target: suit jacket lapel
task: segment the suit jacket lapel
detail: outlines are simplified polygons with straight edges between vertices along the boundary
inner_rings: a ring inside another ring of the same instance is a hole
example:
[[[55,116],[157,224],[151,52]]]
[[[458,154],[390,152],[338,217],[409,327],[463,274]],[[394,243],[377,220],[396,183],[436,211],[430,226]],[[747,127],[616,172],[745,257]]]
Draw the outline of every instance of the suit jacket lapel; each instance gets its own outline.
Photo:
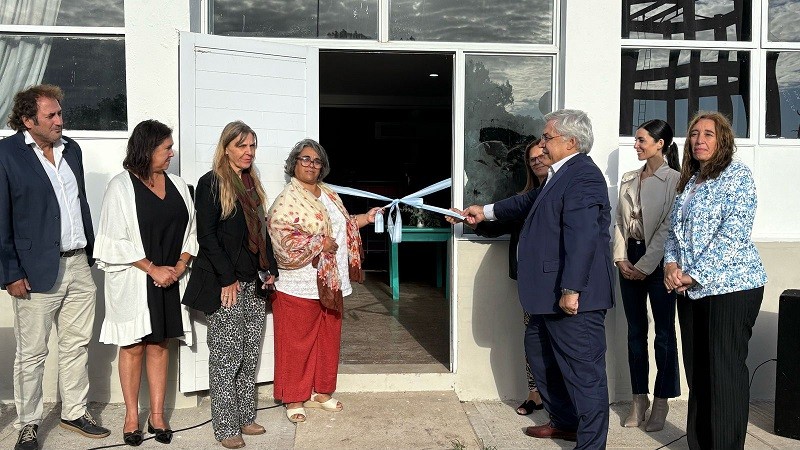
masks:
[[[30,166],[34,173],[41,177],[44,182],[46,182],[47,186],[51,186],[50,180],[33,148],[25,143],[23,132],[18,132],[15,138],[16,143],[22,159],[26,161]]]
[[[563,175],[569,168],[573,164],[582,156],[579,154],[568,161],[557,171],[549,181],[547,181],[541,192],[540,192],[530,210],[529,216],[534,212],[540,203],[541,199],[547,194],[552,187]]]

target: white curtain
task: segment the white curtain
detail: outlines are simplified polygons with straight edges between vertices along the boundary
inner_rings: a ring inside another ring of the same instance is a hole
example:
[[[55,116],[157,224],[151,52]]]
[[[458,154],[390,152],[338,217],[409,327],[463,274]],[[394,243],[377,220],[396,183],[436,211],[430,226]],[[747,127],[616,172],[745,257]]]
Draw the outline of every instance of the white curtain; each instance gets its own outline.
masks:
[[[6,123],[12,108],[14,94],[32,85],[39,84],[42,80],[50,53],[52,37],[0,35],[0,126],[7,127]],[[5,0],[0,3],[0,23],[5,24],[33,25],[54,26],[58,15],[61,0]]]

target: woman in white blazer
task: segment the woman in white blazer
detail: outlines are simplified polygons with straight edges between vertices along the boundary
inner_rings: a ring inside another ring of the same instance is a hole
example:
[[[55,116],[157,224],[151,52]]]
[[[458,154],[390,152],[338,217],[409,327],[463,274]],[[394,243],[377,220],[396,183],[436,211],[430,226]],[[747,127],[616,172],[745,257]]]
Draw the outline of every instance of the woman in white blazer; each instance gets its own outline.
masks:
[[[126,412],[123,428],[123,442],[136,447],[143,441],[142,427],[138,423],[138,400],[143,361],[146,355],[147,376],[150,394],[150,416],[147,421],[148,429],[160,443],[171,443],[172,433],[164,418],[164,403],[169,356],[168,339],[177,338],[191,343],[188,313],[180,304],[181,295],[185,288],[190,260],[198,251],[193,204],[187,184],[179,177],[166,172],[173,154],[172,129],[157,121],[147,119],[135,127],[129,140],[123,167],[127,169],[111,180],[105,192],[94,252],[99,268],[105,272],[105,313],[100,336],[100,342],[119,345],[119,372]]]
[[[657,374],[654,389],[653,409],[645,427],[646,431],[657,431],[663,428],[668,409],[667,399],[680,395],[678,359],[675,327],[676,295],[667,291],[663,283],[663,267],[664,245],[669,230],[669,215],[674,201],[677,184],[680,176],[676,144],[672,142],[673,132],[669,124],[657,119],[643,123],[637,131],[634,146],[639,160],[646,162],[641,168],[625,173],[621,179],[616,217],[613,258],[620,274],[620,289],[628,325],[628,356],[633,398],[631,411],[622,426],[638,427],[643,421],[650,402],[648,398],[649,360],[647,340],[648,327],[647,299],[649,295],[655,330],[654,346]]]

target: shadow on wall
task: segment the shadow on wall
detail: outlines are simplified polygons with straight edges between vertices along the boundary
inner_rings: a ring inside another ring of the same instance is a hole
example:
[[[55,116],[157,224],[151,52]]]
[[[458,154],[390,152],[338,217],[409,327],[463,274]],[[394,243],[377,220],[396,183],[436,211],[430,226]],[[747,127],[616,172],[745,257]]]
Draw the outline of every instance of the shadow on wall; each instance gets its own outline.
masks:
[[[472,331],[476,344],[481,347],[490,349],[490,364],[498,395],[501,400],[513,399],[517,400],[526,399],[528,392],[525,370],[524,342],[524,325],[523,312],[518,299],[516,282],[507,276],[508,242],[484,242],[489,246],[475,275],[473,289]],[[502,268],[497,265],[496,261],[502,261]]]
[[[11,404],[3,409],[3,413],[0,417],[0,429],[3,429],[16,418],[16,412],[13,405],[14,398],[13,391],[13,371],[16,340],[13,327],[10,323],[9,326],[0,328],[0,355],[4,355],[0,359],[0,394],[1,392],[0,401]],[[2,290],[2,301],[6,301],[7,309],[11,315],[11,297],[6,295]]]
[[[117,377],[113,377],[113,363],[117,357],[117,346],[103,344],[99,342],[100,331],[105,314],[104,283],[104,272],[94,266],[92,270],[92,276],[97,287],[96,305],[92,336],[89,346],[89,389],[88,400],[105,403],[111,401],[111,387],[112,379],[118,383]]]
[[[763,310],[768,302],[773,303],[776,299],[769,299],[765,295],[759,315],[753,328],[753,332],[749,344],[749,351],[747,361],[747,365],[751,382],[750,387],[750,400],[775,400],[776,362],[769,360],[777,358],[777,334],[779,317],[777,313]],[[800,373],[793,373],[794,377],[800,376]],[[791,324],[788,326],[797,326],[797,324]]]

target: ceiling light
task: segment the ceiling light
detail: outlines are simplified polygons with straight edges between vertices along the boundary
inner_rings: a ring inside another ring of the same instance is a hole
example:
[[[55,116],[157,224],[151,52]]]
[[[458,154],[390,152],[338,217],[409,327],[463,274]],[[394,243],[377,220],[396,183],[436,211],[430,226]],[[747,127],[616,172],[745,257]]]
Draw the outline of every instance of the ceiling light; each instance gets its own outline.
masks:
[[[434,78],[440,76],[436,73],[430,73],[429,76],[430,77]]]

